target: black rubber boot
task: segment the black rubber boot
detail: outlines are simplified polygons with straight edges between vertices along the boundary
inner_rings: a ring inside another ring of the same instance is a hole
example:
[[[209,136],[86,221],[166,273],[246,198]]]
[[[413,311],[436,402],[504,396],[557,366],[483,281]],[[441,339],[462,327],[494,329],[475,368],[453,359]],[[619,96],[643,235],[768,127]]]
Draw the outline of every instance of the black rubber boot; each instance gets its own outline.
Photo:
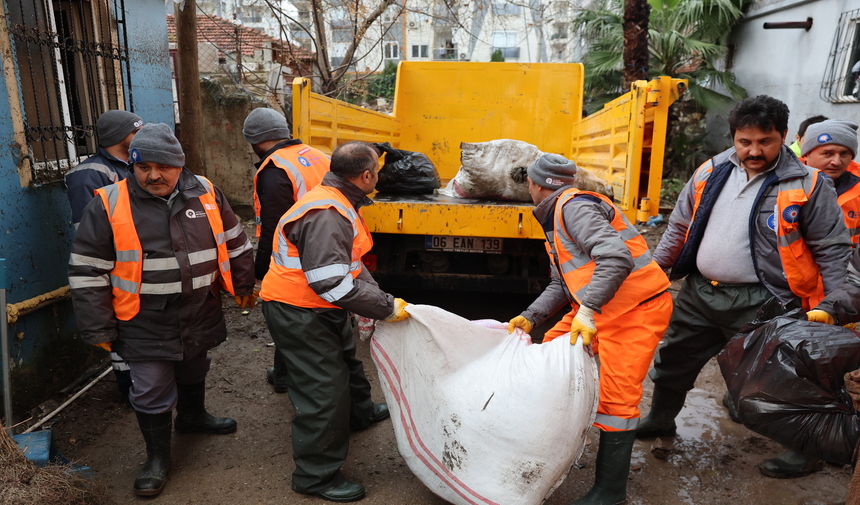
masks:
[[[683,407],[687,393],[680,393],[660,387],[655,385],[652,398],[651,409],[649,413],[639,424],[637,429],[635,430],[636,438],[650,438],[668,436],[674,436],[676,433],[676,426],[675,419]]]
[[[269,367],[266,372],[266,378],[268,383],[272,385],[275,393],[284,393],[288,392],[288,380],[286,366],[282,364],[281,358],[276,353],[274,360],[274,366]]]
[[[801,454],[788,449],[778,456],[764,461],[758,465],[760,472],[769,477],[782,479],[799,477],[804,476],[822,469],[824,464],[822,460],[810,459]]]
[[[205,382],[191,385],[177,385],[178,390],[177,413],[175,424],[176,431],[181,433],[194,432],[213,434],[226,434],[235,432],[237,428],[237,422],[231,418],[214,417],[205,410]]]
[[[170,449],[171,439],[172,411],[158,414],[144,414],[136,411],[138,423],[146,445],[147,460],[134,482],[134,490],[136,495],[143,496],[154,496],[160,494],[165,484],[166,476],[171,464],[171,453]]]
[[[633,430],[612,432],[601,431],[595,470],[595,483],[591,489],[586,495],[572,503],[571,505],[623,505],[627,503],[626,489],[629,472],[632,449],[636,435]]]
[[[362,431],[368,428],[373,424],[389,418],[390,414],[387,403],[373,403],[370,416],[362,419],[351,415],[350,424],[349,422],[350,432]]]

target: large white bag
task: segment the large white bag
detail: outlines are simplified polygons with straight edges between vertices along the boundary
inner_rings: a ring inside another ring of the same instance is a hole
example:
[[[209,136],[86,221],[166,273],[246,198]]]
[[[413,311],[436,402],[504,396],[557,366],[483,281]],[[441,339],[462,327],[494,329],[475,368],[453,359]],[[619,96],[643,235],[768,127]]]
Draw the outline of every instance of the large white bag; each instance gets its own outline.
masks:
[[[439,194],[451,197],[507,200],[531,202],[531,197],[528,191],[527,172],[528,166],[543,154],[537,147],[522,141],[506,139],[500,139],[478,143],[461,143],[461,168],[445,187],[438,190]],[[582,190],[595,192],[613,199],[613,186],[585,168],[579,167],[574,178],[574,187]]]
[[[436,494],[454,504],[488,505],[541,504],[563,480],[584,446],[587,430],[594,420],[598,398],[598,375],[595,361],[580,345],[570,346],[568,337],[560,337],[546,344],[533,345],[528,335],[518,330],[509,336],[505,324],[496,322],[472,322],[433,306],[409,305],[410,319],[396,323],[378,322],[370,347],[389,407],[399,450],[414,474]]]

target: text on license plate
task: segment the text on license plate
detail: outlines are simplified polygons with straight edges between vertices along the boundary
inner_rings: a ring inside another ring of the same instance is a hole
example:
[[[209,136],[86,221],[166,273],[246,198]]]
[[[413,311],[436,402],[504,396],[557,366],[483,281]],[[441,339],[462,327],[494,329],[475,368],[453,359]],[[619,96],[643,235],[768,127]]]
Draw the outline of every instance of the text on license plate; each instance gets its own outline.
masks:
[[[458,252],[502,253],[504,239],[500,238],[456,236],[431,236],[429,235],[425,237],[425,248],[428,250],[438,250]]]

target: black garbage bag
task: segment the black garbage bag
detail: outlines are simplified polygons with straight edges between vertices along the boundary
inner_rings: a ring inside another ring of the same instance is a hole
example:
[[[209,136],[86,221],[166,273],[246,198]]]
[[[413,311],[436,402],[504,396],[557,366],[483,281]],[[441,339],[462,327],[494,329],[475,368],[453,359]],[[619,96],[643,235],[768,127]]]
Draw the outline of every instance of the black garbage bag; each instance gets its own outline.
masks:
[[[396,149],[387,142],[373,144],[385,153],[385,162],[379,173],[379,178],[376,189],[380,192],[414,194],[431,194],[441,186],[440,176],[431,160],[422,153]]]
[[[758,320],[745,326],[718,355],[718,362],[742,423],[751,430],[776,441],[808,457],[843,464],[850,463],[860,435],[860,422],[844,384],[844,374],[860,368],[860,334],[842,327],[806,321],[803,310],[794,310],[769,321]]]

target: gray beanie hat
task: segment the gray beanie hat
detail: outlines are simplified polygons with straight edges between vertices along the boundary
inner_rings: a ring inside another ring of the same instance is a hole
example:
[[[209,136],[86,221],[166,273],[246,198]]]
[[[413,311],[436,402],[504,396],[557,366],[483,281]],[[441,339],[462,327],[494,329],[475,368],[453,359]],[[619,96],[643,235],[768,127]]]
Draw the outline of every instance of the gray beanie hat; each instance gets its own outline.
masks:
[[[537,184],[546,189],[556,190],[564,186],[573,184],[577,168],[574,162],[558,154],[549,153],[541,155],[537,160],[530,164],[527,170],[528,176]]]
[[[143,126],[133,138],[129,148],[129,157],[131,162],[150,162],[172,167],[185,167],[185,156],[180,143],[169,126],[163,123],[150,123]]]
[[[801,152],[804,157],[810,152],[816,148],[824,145],[833,144],[846,147],[852,151],[852,157],[857,155],[858,137],[857,132],[858,124],[849,120],[832,119],[810,125],[807,129],[805,134]]]
[[[133,113],[121,110],[109,110],[102,114],[97,120],[96,127],[100,145],[103,147],[109,147],[117,144],[136,129],[143,126],[144,122],[141,117]]]
[[[251,111],[244,122],[243,130],[243,134],[246,140],[252,144],[256,144],[267,141],[289,139],[291,136],[285,117],[278,112],[272,109],[264,107],[260,107]]]

